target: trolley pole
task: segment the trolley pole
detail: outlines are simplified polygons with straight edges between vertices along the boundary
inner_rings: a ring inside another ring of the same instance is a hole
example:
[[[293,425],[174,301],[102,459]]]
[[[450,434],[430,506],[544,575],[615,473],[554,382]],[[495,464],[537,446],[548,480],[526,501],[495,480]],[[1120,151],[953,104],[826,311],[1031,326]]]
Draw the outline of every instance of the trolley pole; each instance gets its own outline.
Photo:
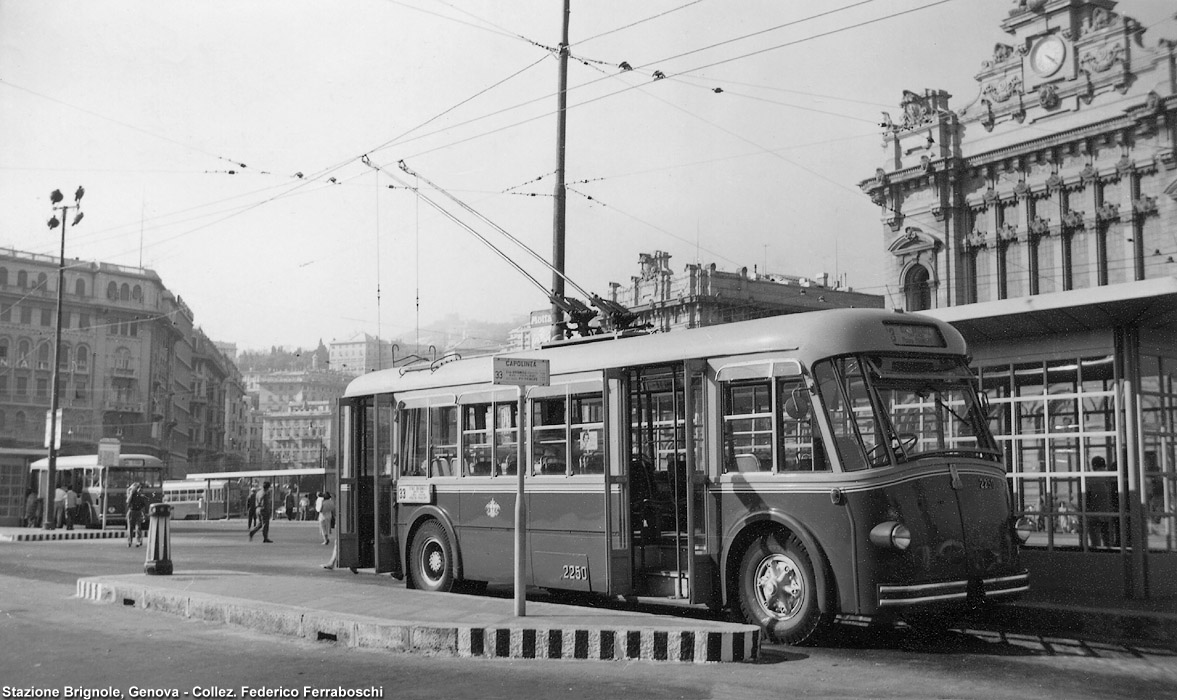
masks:
[[[559,75],[557,121],[557,163],[554,188],[553,236],[553,271],[552,298],[556,300],[564,297],[566,205],[565,168],[566,151],[567,85],[569,46],[570,0],[564,0],[563,7],[562,39],[559,48]],[[551,307],[552,321],[552,338],[558,340],[564,338],[566,327],[563,310],[554,300]]]
[[[57,417],[59,402],[59,376],[62,327],[63,295],[65,261],[64,252],[68,212],[72,207],[76,212],[71,226],[76,226],[84,216],[80,210],[80,201],[84,194],[84,188],[80,186],[76,189],[74,205],[60,205],[64,198],[60,190],[54,190],[51,194],[52,209],[61,211],[61,221],[54,215],[47,223],[51,230],[61,226],[61,236],[59,266],[57,280],[57,290],[53,361],[51,376],[51,401],[49,410],[47,444],[48,454],[47,481],[42,528],[46,530],[55,530],[55,512],[56,468],[59,437],[61,430]]]

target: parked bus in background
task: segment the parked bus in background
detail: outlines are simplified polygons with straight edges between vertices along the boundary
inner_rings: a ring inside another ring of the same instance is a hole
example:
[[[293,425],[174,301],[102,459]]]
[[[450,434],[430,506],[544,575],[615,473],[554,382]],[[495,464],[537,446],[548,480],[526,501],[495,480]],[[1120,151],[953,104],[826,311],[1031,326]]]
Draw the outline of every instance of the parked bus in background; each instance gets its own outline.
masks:
[[[944,322],[899,312],[846,309],[774,317],[675,332],[567,341],[512,357],[550,360],[550,386],[529,387],[521,416],[515,387],[493,385],[491,356],[371,372],[352,381],[339,405],[338,565],[393,573],[414,588],[445,591],[455,587],[512,582],[517,469],[525,469],[527,585],[737,611],[776,642],[801,643],[818,637],[837,614],[909,619],[914,624],[944,625],[970,607],[1014,598],[1028,589],[1028,576],[1019,559],[1020,538],[1030,533],[1014,523],[1004,469],[960,334]],[[521,428],[526,448],[521,464],[518,455]]]
[[[58,456],[56,463],[57,485],[73,487],[80,495],[78,511],[74,523],[90,528],[99,528],[107,526],[126,527],[126,493],[129,486],[137,482],[142,485],[142,492],[149,503],[162,502],[164,463],[155,456],[142,454],[124,454],[119,457],[119,464],[112,466],[99,465],[98,455]],[[43,498],[52,498],[56,485],[50,488],[48,484],[48,458],[32,462],[31,474],[39,495]]]
[[[172,520],[190,520],[223,519],[229,517],[242,517],[245,513],[245,503],[249,488],[240,480],[234,479],[207,479],[203,480],[166,480],[163,485],[163,502],[168,503],[172,506]]]

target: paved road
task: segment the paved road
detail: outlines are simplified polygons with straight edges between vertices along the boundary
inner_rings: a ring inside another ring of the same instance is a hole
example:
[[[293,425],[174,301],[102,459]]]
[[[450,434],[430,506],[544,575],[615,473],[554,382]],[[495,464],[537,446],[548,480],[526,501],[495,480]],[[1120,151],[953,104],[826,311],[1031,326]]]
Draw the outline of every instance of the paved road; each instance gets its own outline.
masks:
[[[141,572],[144,552],[113,541],[0,544],[0,686],[117,688],[125,699],[131,687],[193,693],[194,688],[254,686],[380,688],[385,698],[699,698],[778,697],[784,694],[828,698],[1177,698],[1177,655],[1121,647],[1023,638],[1005,639],[961,633],[926,641],[904,631],[868,632],[846,627],[832,645],[802,649],[767,645],[756,664],[687,665],[634,662],[550,662],[437,658],[351,650],[330,644],[284,640],[115,605],[96,605],[72,598],[78,576]],[[347,572],[326,572],[317,565],[328,556],[310,525],[280,523],[274,527],[272,546],[248,542],[242,530],[222,524],[177,523],[173,529],[173,559],[178,569],[226,568],[318,578],[327,586]],[[388,595],[401,585],[386,577],[360,576],[373,595]]]

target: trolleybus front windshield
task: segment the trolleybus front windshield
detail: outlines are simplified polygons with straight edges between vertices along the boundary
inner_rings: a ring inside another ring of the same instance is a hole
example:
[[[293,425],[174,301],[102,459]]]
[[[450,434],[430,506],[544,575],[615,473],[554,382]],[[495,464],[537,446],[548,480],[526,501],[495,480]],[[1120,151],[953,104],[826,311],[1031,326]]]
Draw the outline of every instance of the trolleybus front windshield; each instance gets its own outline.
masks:
[[[814,372],[844,469],[855,470],[905,462],[933,455],[973,457],[990,461],[1000,461],[1000,454],[992,438],[973,384],[974,380],[963,358],[945,357],[871,355],[843,357],[816,363]]]

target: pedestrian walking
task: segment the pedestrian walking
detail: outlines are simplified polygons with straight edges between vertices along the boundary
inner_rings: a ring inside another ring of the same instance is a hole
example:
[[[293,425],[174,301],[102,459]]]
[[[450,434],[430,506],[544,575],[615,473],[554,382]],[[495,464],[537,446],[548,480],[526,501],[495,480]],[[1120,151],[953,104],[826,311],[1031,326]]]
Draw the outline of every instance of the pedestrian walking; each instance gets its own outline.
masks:
[[[140,482],[135,482],[128,488],[127,497],[126,517],[127,523],[127,547],[131,546],[133,540],[137,540],[136,546],[142,546],[142,526],[146,521],[147,500],[141,491],[141,486]]]
[[[318,523],[323,539],[322,545],[329,545],[331,532],[334,527],[335,510],[335,504],[329,492],[320,492],[319,496],[316,502],[316,509],[318,513]]]
[[[257,492],[256,487],[251,486],[249,495],[246,502],[246,509],[248,521],[247,524],[247,530],[252,530],[255,524],[256,520]]]
[[[257,520],[254,526],[249,532],[249,539],[252,540],[255,534],[261,529],[264,543],[270,543],[273,541],[269,537],[269,530],[270,520],[273,510],[273,494],[271,488],[270,482],[263,482],[262,491],[258,493],[256,499],[257,503],[256,508]]]
[[[27,489],[25,504],[25,526],[31,528],[39,526],[40,500],[36,494],[36,490],[32,488]]]
[[[66,490],[62,485],[57,485],[54,495],[54,524],[57,529],[63,527],[65,519],[65,510]]]
[[[309,519],[309,512],[310,503],[308,495],[305,493],[300,494],[299,507],[299,520],[305,520]]]
[[[64,514],[66,529],[73,530],[78,500],[77,494],[73,486],[67,486],[65,496],[65,509]]]
[[[287,490],[285,498],[285,512],[288,521],[293,521],[295,517],[296,500],[293,491]]]

